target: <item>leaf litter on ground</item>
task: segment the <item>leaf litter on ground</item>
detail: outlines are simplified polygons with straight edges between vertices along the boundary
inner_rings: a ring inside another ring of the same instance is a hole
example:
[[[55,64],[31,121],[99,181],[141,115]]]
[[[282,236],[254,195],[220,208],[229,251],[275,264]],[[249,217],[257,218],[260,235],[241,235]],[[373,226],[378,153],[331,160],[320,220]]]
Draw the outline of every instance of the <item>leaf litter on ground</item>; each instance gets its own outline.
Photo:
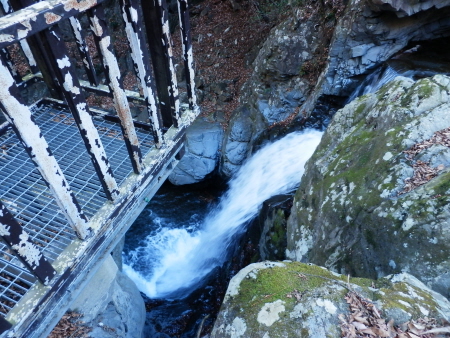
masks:
[[[439,338],[450,337],[450,327],[448,322],[441,323],[444,325],[439,325],[436,319],[426,317],[409,321],[400,325],[394,325],[394,319],[388,321],[382,317],[382,312],[377,308],[373,302],[354,291],[349,291],[345,298],[349,305],[350,311],[349,315],[340,314],[339,319],[341,323],[341,337],[346,338],[427,338]]]

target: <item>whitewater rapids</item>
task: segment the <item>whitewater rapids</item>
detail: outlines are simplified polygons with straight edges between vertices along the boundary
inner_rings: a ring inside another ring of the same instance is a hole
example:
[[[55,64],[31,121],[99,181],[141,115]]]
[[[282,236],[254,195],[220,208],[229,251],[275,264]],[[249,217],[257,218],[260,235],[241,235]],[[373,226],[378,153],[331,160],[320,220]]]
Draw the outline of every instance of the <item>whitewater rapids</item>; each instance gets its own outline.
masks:
[[[234,235],[245,227],[252,218],[256,216],[263,202],[273,196],[293,191],[299,184],[304,171],[304,165],[313,153],[320,141],[323,132],[313,130],[292,133],[277,141],[267,145],[257,152],[243,165],[229,184],[229,189],[221,198],[217,207],[208,214],[197,229],[178,229],[162,227],[147,237],[142,246],[125,255],[124,271],[136,284],[141,291],[151,298],[172,298],[183,297],[176,291],[191,288],[201,281],[212,269],[224,263],[227,249]],[[176,204],[167,206],[174,208],[173,212],[177,213]]]

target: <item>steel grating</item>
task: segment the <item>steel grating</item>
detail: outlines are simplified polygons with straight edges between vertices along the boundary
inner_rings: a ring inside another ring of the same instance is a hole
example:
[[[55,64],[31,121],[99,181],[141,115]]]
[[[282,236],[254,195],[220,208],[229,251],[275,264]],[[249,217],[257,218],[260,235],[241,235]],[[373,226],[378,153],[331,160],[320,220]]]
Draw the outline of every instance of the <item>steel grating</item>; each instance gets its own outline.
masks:
[[[10,130],[0,137],[0,199],[29,234],[31,238],[41,249],[49,261],[53,262],[58,256],[76,236],[60,210],[46,185],[14,133]],[[50,102],[32,108],[34,117],[41,130],[84,212],[88,217],[92,217],[107,200],[77,127],[68,109]],[[36,280],[24,267],[3,242],[0,242],[0,313],[6,314],[26,292]],[[119,187],[133,171],[119,124],[96,117],[94,120]],[[147,131],[136,128],[143,156],[149,152],[154,144],[152,135]]]

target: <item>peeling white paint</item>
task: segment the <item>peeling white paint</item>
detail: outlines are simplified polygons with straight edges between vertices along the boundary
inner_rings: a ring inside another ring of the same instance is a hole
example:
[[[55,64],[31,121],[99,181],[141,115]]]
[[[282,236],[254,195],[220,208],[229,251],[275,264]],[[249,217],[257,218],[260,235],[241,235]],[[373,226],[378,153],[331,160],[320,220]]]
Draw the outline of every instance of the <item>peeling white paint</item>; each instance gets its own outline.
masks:
[[[47,151],[49,147],[47,142],[42,136],[39,127],[31,120],[31,113],[28,107],[20,103],[10,92],[10,87],[15,85],[12,77],[6,67],[0,64],[0,99],[7,112],[6,117],[10,123],[15,124],[24,143],[29,147],[33,157],[43,178],[48,182],[51,190],[59,206],[65,214],[67,219],[71,225],[77,232],[81,238],[85,238],[88,234],[88,226],[84,215],[79,212],[77,207],[73,202],[73,195],[68,182],[64,177],[61,169],[53,156],[49,155]],[[15,119],[11,120],[10,116]]]
[[[60,59],[56,60],[59,68],[62,69],[66,67],[69,68],[71,65],[69,58],[66,56],[62,59]]]
[[[10,236],[10,226],[6,225],[7,224],[0,223],[0,236]]]
[[[12,248],[18,252],[19,254],[30,266],[35,267],[39,266],[39,261],[42,257],[42,255],[38,248],[30,242],[28,234],[24,232],[19,236],[21,242],[17,244],[12,245]]]

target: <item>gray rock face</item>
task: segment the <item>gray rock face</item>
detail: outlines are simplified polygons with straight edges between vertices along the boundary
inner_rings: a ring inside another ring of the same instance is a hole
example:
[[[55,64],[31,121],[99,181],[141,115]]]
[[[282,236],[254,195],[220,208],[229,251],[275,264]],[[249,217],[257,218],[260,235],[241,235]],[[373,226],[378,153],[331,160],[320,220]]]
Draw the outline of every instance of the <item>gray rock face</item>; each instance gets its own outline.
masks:
[[[250,78],[243,87],[241,101],[249,111],[246,116],[251,118],[252,122],[242,116],[242,109],[236,112],[225,134],[221,174],[225,176],[231,176],[251,152],[261,134],[278,124],[297,123],[311,113],[321,95],[348,96],[359,82],[362,74],[366,74],[392,57],[412,42],[450,36],[450,1],[376,0],[365,1],[350,0],[344,13],[337,21],[332,12],[325,16],[318,11],[310,8],[299,8],[287,19],[273,29],[261,49],[253,65],[254,70]],[[309,67],[316,67],[315,62],[328,52],[328,58],[324,69],[316,82],[311,84],[307,77]],[[230,134],[241,128],[233,123],[245,123],[251,132],[250,140],[238,141]],[[328,42],[326,32],[335,27],[332,39]]]
[[[366,73],[390,58],[396,53],[406,46],[409,42],[433,39],[450,35],[450,1],[425,1],[421,2],[400,0],[375,0],[368,2],[355,0],[348,3],[346,12],[337,25],[330,48],[329,57],[329,64],[323,74],[323,82],[318,85],[324,94],[333,95],[348,95],[353,86],[355,76]]]
[[[192,184],[202,181],[208,175],[212,173],[215,169],[220,157],[219,151],[222,144],[223,136],[223,130],[220,124],[211,122],[201,119],[197,119],[190,127],[187,131],[186,136],[186,152],[180,162],[169,177],[169,181],[173,184],[178,185]]]
[[[92,338],[114,338],[118,337],[129,338],[138,338],[143,337],[143,331],[146,315],[144,302],[139,291],[131,279],[121,272],[118,272],[112,292],[112,296],[110,301],[107,305],[105,310],[98,314],[96,318],[88,323],[93,329],[89,335]]]
[[[252,147],[251,140],[254,139],[256,132],[263,130],[262,126],[263,122],[260,115],[251,111],[245,106],[239,109],[234,115],[231,120],[228,128],[224,136],[224,141],[222,151],[222,156],[220,168],[221,174],[227,177],[231,177],[240,167],[251,152]]]
[[[351,289],[365,297],[373,300],[376,307],[382,311],[385,319],[394,319],[394,326],[409,320],[427,316],[447,319],[450,315],[450,302],[442,296],[430,290],[421,282],[408,274],[392,275],[377,281],[362,279],[351,279],[347,284],[347,276],[335,274],[321,267],[295,262],[266,262],[250,264],[243,269],[231,280],[210,338],[248,338],[252,337],[275,338],[298,337],[307,338],[328,337],[341,338],[339,315],[349,315],[349,307],[344,297]]]
[[[118,337],[129,338],[138,338],[142,337],[146,314],[144,301],[139,291],[133,281],[119,270],[112,257],[108,255],[103,263],[86,286],[71,305],[71,310],[83,314],[82,320],[94,330],[88,336],[92,338],[114,338]]]
[[[449,171],[450,148],[439,144],[425,148],[411,159],[404,152],[416,144],[432,138],[434,133],[449,127],[448,114],[450,110],[450,78],[438,75],[431,78],[414,81],[404,78],[398,78],[375,93],[363,96],[337,112],[322,139],[321,143],[305,168],[305,174],[294,199],[294,205],[287,225],[288,239],[287,256],[292,259],[312,262],[340,272],[358,276],[374,278],[404,271],[415,276],[445,296],[449,296],[450,244],[449,229],[450,209]],[[424,184],[408,192],[403,193],[409,184],[422,180]],[[428,181],[423,175],[427,176],[430,169],[438,176]]]
[[[410,16],[416,13],[427,10],[434,7],[438,9],[445,7],[450,5],[450,1],[446,0],[431,0],[425,1],[403,0],[372,0],[373,8],[380,10],[388,10],[390,9],[395,12],[398,17]]]
[[[314,60],[314,53],[320,44],[324,44],[323,37],[324,26],[316,23],[321,19],[314,15],[303,20],[302,11],[299,10],[290,17],[272,30],[257,56],[253,66],[254,70],[250,78],[243,87],[241,101],[245,106],[235,112],[225,133],[221,170],[221,174],[227,177],[231,176],[251,153],[254,148],[254,143],[263,132],[272,126],[287,120],[291,116],[297,114],[312,86],[307,80],[301,77],[303,64],[308,61]]]

